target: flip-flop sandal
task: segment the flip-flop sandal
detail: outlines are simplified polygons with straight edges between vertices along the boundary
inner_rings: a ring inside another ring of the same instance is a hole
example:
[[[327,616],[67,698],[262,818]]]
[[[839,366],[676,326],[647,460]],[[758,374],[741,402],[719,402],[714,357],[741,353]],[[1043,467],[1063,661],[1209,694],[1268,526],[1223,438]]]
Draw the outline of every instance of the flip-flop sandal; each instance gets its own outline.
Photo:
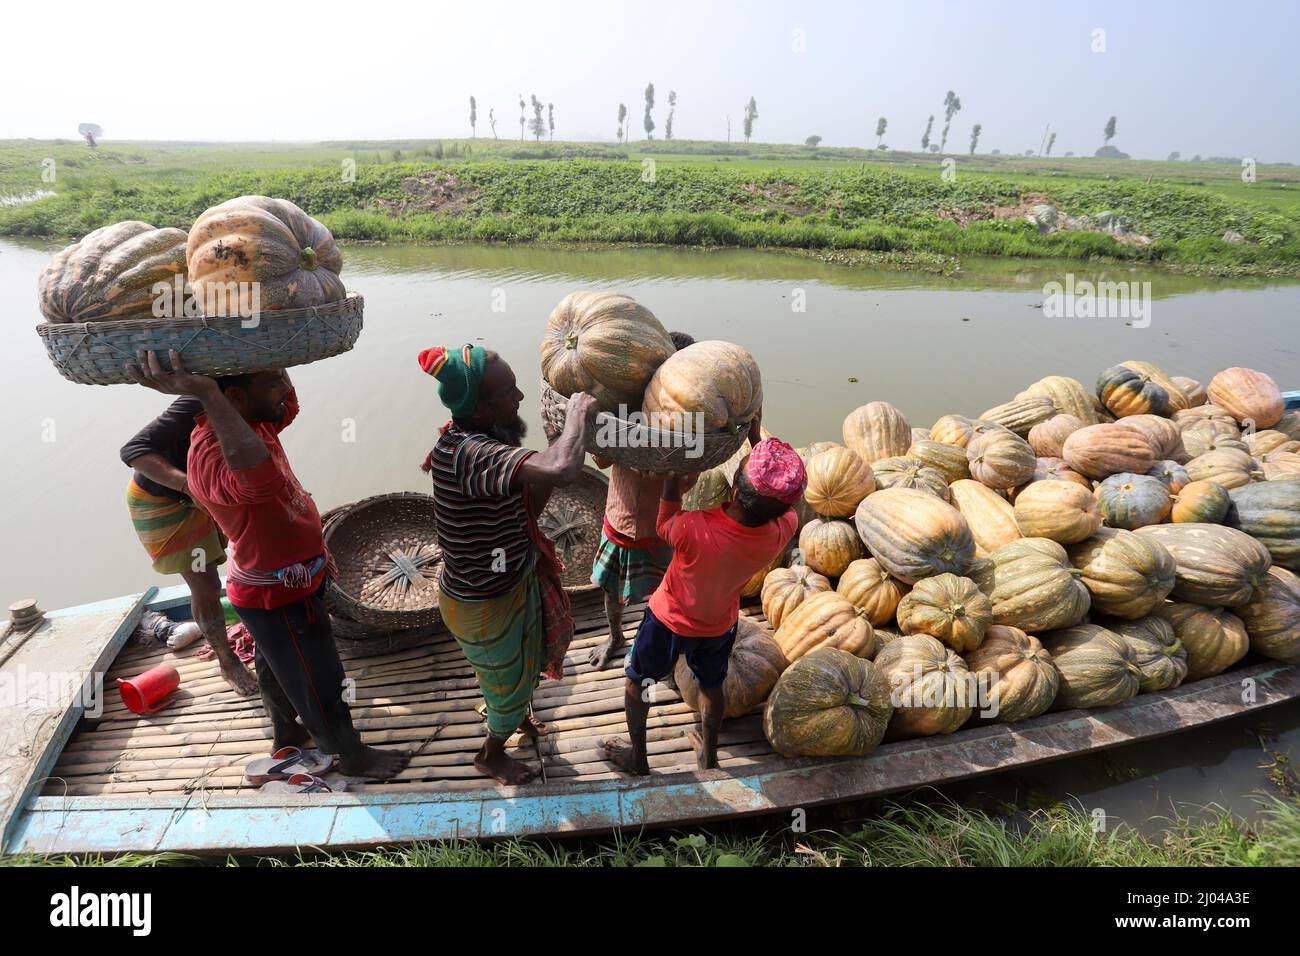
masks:
[[[296,774],[320,775],[332,769],[335,764],[335,757],[314,749],[304,750],[293,745],[281,748],[268,757],[259,757],[249,762],[246,768],[245,777],[254,785],[259,785],[272,781],[283,781]]]
[[[272,780],[259,787],[259,792],[270,793],[304,793],[335,792],[333,788],[319,777],[305,773],[297,773],[292,775],[286,780]]]

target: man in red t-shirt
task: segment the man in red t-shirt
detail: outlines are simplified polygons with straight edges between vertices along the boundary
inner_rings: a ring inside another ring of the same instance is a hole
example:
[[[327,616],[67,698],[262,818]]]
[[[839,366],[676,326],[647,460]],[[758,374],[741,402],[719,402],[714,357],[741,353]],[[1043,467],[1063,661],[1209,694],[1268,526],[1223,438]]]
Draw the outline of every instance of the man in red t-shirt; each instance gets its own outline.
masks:
[[[273,728],[273,750],[306,744],[308,735],[322,751],[339,755],[342,774],[382,780],[396,775],[410,759],[406,752],[365,747],[354,725],[343,692],[344,673],[323,599],[328,563],[318,509],[293,474],[277,435],[298,415],[298,399],[286,371],[274,370],[216,379],[185,372],[174,349],[169,355],[173,372],[163,371],[155,353],[141,354],[139,367],[127,365],[128,374],[139,383],[168,394],[193,395],[203,403],[191,436],[187,470],[189,494],[209,513],[228,538],[233,550],[226,595],[256,642],[256,668],[263,701]]]
[[[649,686],[670,674],[678,656],[684,655],[701,688],[701,726],[690,734],[700,769],[716,768],[717,739],[724,711],[723,684],[735,638],[741,589],[752,576],[772,562],[794,536],[799,518],[791,506],[803,493],[807,478],[802,461],[790,445],[772,437],[759,442],[737,470],[733,499],[726,507],[683,513],[678,480],[672,476],[664,482],[657,526],[658,533],[675,551],[663,581],[653,594],[625,665],[625,706],[630,742],[617,737],[600,742],[609,760],[628,773],[642,775],[649,773],[646,743]]]

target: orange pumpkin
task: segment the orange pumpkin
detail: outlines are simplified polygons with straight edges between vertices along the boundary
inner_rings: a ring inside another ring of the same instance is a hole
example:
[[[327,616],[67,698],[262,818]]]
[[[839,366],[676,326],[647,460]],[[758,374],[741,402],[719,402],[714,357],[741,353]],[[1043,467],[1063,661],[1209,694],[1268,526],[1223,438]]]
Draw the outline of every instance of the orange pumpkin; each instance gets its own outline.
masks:
[[[1064,442],[1069,435],[1083,427],[1085,423],[1074,415],[1064,414],[1057,414],[1051,418],[1035,425],[1029,430],[1028,439],[1029,443],[1038,457],[1060,458]]]
[[[1121,423],[1107,423],[1085,427],[1071,434],[1063,445],[1063,458],[1071,469],[1091,478],[1099,480],[1116,473],[1125,472],[1144,474],[1154,465],[1155,457],[1150,443],[1141,430]]]
[[[176,275],[186,275],[186,233],[176,228],[156,228],[146,223],[134,220],[121,222],[92,231],[76,243],[56,253],[38,280],[38,301],[41,314],[50,323],[76,323],[154,318],[153,310],[157,297],[153,286],[160,281],[172,288]]]
[[[821,647],[834,647],[865,659],[871,658],[875,653],[876,645],[871,624],[867,621],[865,613],[834,592],[814,594],[786,616],[776,632],[775,639],[786,659],[792,663],[808,653]]]
[[[875,401],[857,408],[845,418],[842,428],[844,444],[857,453],[870,465],[881,459],[904,455],[912,443],[912,429],[905,416],[898,409],[886,402]]]
[[[835,588],[836,592],[865,613],[867,620],[875,627],[893,621],[900,600],[909,591],[909,585],[892,576],[876,558],[863,558],[851,562],[840,577]]]
[[[1070,544],[1091,537],[1102,525],[1102,515],[1098,501],[1088,489],[1070,481],[1048,480],[1033,483],[1025,487],[1017,497],[1013,510],[1013,517],[1022,536],[1033,538],[1047,538],[1062,544]]]
[[[972,440],[967,449],[968,459],[971,477],[992,489],[1008,489],[1028,481],[1033,474],[1037,462],[1033,450],[1027,442],[1010,431],[988,433]]]
[[[968,578],[946,573],[921,580],[900,602],[897,614],[899,625],[904,634],[924,633],[936,638],[959,653],[966,653],[978,647],[993,618],[992,606],[988,597]]]
[[[813,595],[831,590],[831,584],[828,579],[805,565],[796,565],[789,568],[777,568],[767,573],[761,591],[761,598],[764,615],[773,628],[778,628],[784,617]]]
[[[759,369],[751,354],[741,346],[724,341],[700,341],[672,354],[655,371],[645,389],[643,408],[647,415],[668,416],[670,421],[682,420],[682,416],[702,416],[703,431],[744,432],[762,408],[763,392]]]
[[[828,517],[852,517],[860,501],[875,490],[875,479],[871,467],[857,453],[845,448],[835,447],[822,452],[808,461],[805,500],[818,514]]]
[[[949,485],[953,502],[966,520],[975,542],[977,556],[982,556],[1021,536],[1014,515],[1012,505],[997,492],[978,482],[970,479],[964,479]]]
[[[847,520],[815,518],[800,531],[798,543],[803,562],[817,572],[831,578],[838,578],[853,561],[865,556],[865,549],[853,525]]]
[[[1234,367],[1220,372],[1212,379],[1207,388],[1207,394],[1211,402],[1225,409],[1241,424],[1251,423],[1256,430],[1271,428],[1281,419],[1285,411],[1285,404],[1278,386],[1271,376],[1253,369]]]

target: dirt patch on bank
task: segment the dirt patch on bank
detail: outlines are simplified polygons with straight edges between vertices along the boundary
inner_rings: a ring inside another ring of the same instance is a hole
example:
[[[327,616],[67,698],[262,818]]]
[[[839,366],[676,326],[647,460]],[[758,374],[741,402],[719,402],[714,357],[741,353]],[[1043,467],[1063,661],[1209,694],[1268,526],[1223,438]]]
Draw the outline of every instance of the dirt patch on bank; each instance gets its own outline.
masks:
[[[455,175],[445,172],[403,178],[400,185],[403,196],[401,200],[381,199],[375,201],[375,206],[394,216],[413,213],[440,212],[454,214],[465,212],[478,197],[481,191],[478,187],[463,183]]]
[[[797,192],[797,187],[788,183],[783,183],[760,187],[753,183],[745,183],[740,187],[750,198],[750,208],[757,210],[777,210],[793,216],[807,216],[813,211],[811,207],[791,201]]]

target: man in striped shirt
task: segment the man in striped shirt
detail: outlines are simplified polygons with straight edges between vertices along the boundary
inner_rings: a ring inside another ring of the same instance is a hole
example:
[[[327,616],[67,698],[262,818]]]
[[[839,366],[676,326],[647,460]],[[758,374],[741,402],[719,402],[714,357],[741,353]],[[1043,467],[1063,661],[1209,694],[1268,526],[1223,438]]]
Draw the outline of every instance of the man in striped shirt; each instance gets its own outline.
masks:
[[[582,472],[587,431],[595,412],[595,399],[581,392],[570,398],[564,431],[544,453],[520,447],[527,428],[517,412],[523,397],[510,366],[497,353],[469,344],[458,349],[432,348],[420,352],[420,367],[438,380],[439,398],[453,414],[423,465],[432,476],[439,544],[443,555],[439,604],[444,620],[475,670],[487,707],[488,736],[474,761],[477,769],[507,785],[525,784],[536,771],[505,754],[505,743],[517,730],[535,738],[545,730],[527,715],[532,693],[541,675],[559,678],[572,627],[552,545],[538,530],[536,521],[554,488],[577,481]]]

